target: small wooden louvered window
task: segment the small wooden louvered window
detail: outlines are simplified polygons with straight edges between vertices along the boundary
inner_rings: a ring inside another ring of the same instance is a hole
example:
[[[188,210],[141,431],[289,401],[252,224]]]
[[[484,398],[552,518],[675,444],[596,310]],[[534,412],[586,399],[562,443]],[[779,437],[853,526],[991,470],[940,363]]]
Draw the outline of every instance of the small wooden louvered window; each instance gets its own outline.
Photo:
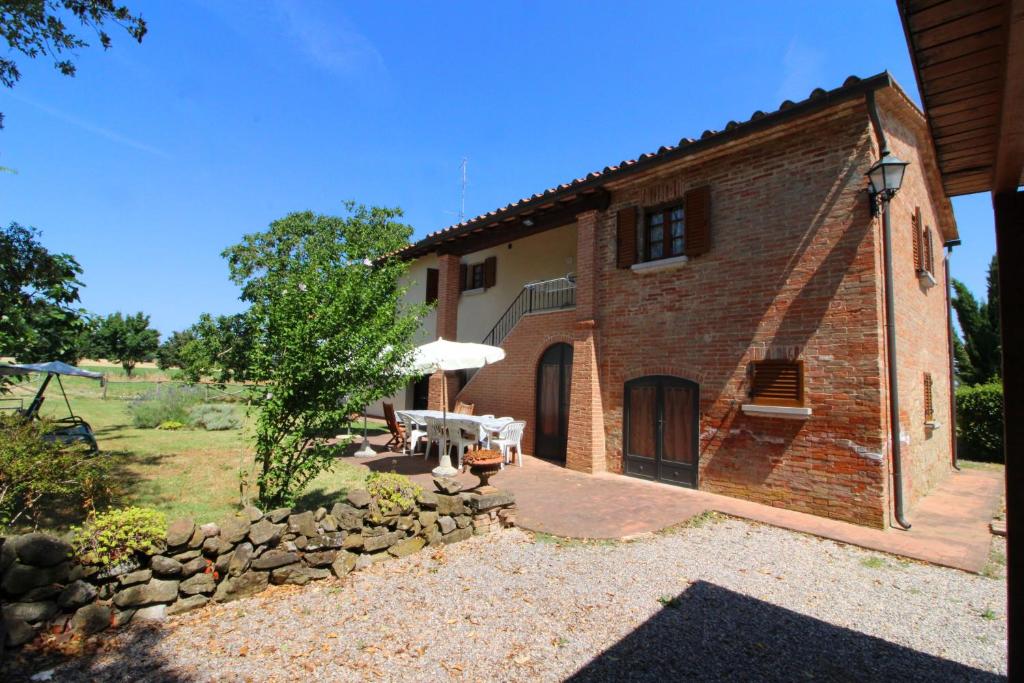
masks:
[[[934,249],[933,236],[930,228],[926,227],[923,232],[923,268],[929,273],[934,275],[935,271],[934,266]]]
[[[926,423],[934,421],[933,385],[931,373],[925,372],[923,384],[924,392],[924,417]]]
[[[637,210],[634,206],[617,211],[617,267],[622,268],[630,268],[636,261],[636,216]]]
[[[922,242],[922,231],[921,210],[917,206],[911,220],[912,226],[912,243],[914,270],[915,273],[920,273],[923,269]]]
[[[762,360],[751,362],[751,398],[754,404],[784,406],[802,406],[804,401],[803,361],[775,360]]]

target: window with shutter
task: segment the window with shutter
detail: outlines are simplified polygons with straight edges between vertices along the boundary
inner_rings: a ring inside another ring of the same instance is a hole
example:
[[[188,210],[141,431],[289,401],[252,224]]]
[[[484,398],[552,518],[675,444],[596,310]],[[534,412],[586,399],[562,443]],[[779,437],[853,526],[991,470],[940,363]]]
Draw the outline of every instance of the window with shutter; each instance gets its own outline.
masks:
[[[637,210],[634,206],[619,210],[617,214],[617,267],[622,268],[630,268],[636,261],[637,248],[636,243],[636,216]]]
[[[923,234],[923,251],[924,267],[927,272],[934,275],[935,271],[934,264],[934,246],[932,233],[929,227],[925,227]]]
[[[912,232],[912,244],[914,272],[919,274],[922,270],[921,237],[921,229],[920,208],[916,207],[914,213],[911,218]]]
[[[427,268],[425,303],[429,305],[436,303],[438,299],[439,281],[439,270],[435,268]]]
[[[486,288],[490,288],[496,286],[496,257],[492,256],[484,260],[484,282],[483,286]]]
[[[707,253],[710,249],[711,244],[710,223],[710,186],[702,186],[687,191],[684,197],[684,203],[686,214],[686,225],[685,254],[690,258]]]
[[[750,366],[751,380],[750,394],[753,404],[783,406],[803,406],[804,400],[803,361],[773,360],[753,361]]]
[[[924,399],[924,416],[925,422],[934,422],[933,388],[933,382],[931,373],[925,372],[923,377]]]
[[[460,266],[460,291],[465,291],[468,287],[468,280],[469,274],[468,265],[463,262]]]

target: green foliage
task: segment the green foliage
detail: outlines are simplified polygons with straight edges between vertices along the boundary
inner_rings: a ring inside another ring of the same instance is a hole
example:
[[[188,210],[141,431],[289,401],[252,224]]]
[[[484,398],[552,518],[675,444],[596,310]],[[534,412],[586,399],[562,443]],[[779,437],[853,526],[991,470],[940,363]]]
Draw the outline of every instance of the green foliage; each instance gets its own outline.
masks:
[[[195,339],[194,333],[190,330],[172,332],[169,338],[160,344],[156,354],[157,364],[161,370],[167,370],[171,368],[183,368],[183,361],[181,357],[181,352],[184,346]]]
[[[954,279],[952,283],[955,295],[952,301],[964,338],[962,344],[956,339],[955,357],[958,377],[965,384],[979,384],[1001,379],[1000,321],[999,316],[998,264],[994,255],[987,274],[987,301],[979,303],[963,283]]]
[[[408,243],[412,228],[396,221],[402,215],[400,209],[368,208],[348,201],[344,218],[308,212],[294,213],[272,223],[267,231],[244,236],[242,243],[225,250],[233,281],[242,287],[242,298],[252,305],[246,315],[251,340],[248,355],[250,378],[265,386],[256,423],[257,481],[261,503],[269,508],[290,504],[310,481],[334,463],[334,449],[322,446],[321,437],[341,432],[350,414],[404,386],[414,337],[424,306],[404,306],[399,279],[408,266],[402,260],[385,257]]]
[[[366,490],[377,503],[382,511],[395,510],[406,510],[411,509],[422,493],[422,488],[403,475],[393,473],[371,472],[366,479]]]
[[[1003,444],[1003,388],[1001,382],[993,382],[981,385],[958,387],[956,391],[957,415],[957,434],[963,448],[962,455],[965,459],[995,462],[1002,462],[1004,457]]]
[[[28,520],[35,522],[40,503],[44,498],[51,502],[72,503],[87,508],[91,506],[94,498],[103,491],[108,471],[107,460],[90,455],[85,445],[64,445],[48,437],[55,427],[49,421],[27,421],[18,415],[0,415],[0,530]]]
[[[165,515],[155,510],[138,507],[120,508],[92,515],[82,527],[74,530],[73,547],[78,555],[88,559],[89,563],[105,567],[115,566],[121,563],[135,559],[136,554],[151,555],[161,551],[166,536],[167,526]]]
[[[219,431],[242,428],[242,420],[231,405],[218,405],[204,404],[193,407],[189,413],[189,424],[195,427],[199,427],[209,431]]]
[[[103,49],[110,48],[111,39],[104,27],[109,22],[122,28],[140,44],[147,31],[147,25],[141,17],[132,15],[127,7],[114,5],[114,0],[40,0],[26,1],[6,0],[0,3],[0,34],[7,42],[9,54],[17,52],[30,58],[44,56],[51,59],[55,68],[68,77],[76,74],[75,64],[64,55],[88,46],[87,42],[68,29],[64,19],[74,17],[85,27],[94,31]],[[21,73],[13,59],[0,57],[0,83],[11,89],[20,78]],[[4,118],[0,114],[0,128]]]
[[[200,316],[199,321],[182,334],[189,335],[189,340],[183,344],[178,352],[178,366],[189,381],[197,382],[207,376],[219,382],[244,381],[248,377],[249,358],[252,342],[252,331],[249,318],[245,313],[213,317],[205,313]]]
[[[155,427],[159,430],[171,431],[175,431],[183,429],[187,426],[183,423],[178,421],[172,420],[168,420],[162,422]]]
[[[166,422],[190,423],[190,410],[204,399],[204,393],[198,388],[175,385],[162,386],[158,385],[127,405],[135,428],[155,428]]]
[[[131,315],[124,315],[118,312],[97,320],[93,341],[93,347],[102,357],[118,361],[130,378],[136,363],[152,358],[159,348],[159,332],[149,327],[149,317],[141,312]]]
[[[81,310],[73,306],[79,299],[81,267],[71,255],[50,252],[39,242],[40,232],[12,222],[7,228],[0,228],[0,356],[13,356],[19,362],[59,360],[75,362],[77,354],[77,336],[85,326]],[[0,376],[0,391],[7,382]]]

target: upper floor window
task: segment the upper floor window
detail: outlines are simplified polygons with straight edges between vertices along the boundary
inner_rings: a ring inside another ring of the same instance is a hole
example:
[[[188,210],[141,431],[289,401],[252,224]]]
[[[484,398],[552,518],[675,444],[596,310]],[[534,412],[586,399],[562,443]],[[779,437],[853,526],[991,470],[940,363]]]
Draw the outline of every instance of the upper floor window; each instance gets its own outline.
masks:
[[[645,249],[645,260],[649,261],[685,255],[685,217],[683,205],[678,205],[646,213]]]
[[[762,405],[787,406],[804,406],[804,377],[802,361],[774,360],[751,361],[750,368],[751,379],[750,392],[752,403]]]
[[[471,278],[468,284],[470,289],[476,289],[485,287],[484,272],[484,264],[481,263],[471,265]]]
[[[460,267],[460,291],[485,289],[496,286],[496,257],[492,256],[481,262],[470,264],[462,263]]]

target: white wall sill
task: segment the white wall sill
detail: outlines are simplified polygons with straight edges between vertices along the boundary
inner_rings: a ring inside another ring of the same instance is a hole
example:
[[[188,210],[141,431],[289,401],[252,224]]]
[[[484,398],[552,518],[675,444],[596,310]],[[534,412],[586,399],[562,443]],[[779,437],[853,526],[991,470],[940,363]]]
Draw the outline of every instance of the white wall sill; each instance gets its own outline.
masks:
[[[741,404],[741,410],[746,414],[767,417],[774,417],[786,419],[806,419],[812,416],[812,409],[807,407],[785,406],[775,406],[752,404]]]
[[[477,288],[473,289],[463,290],[461,293],[466,296],[474,296],[482,294],[486,292],[486,288]]]
[[[633,272],[643,273],[656,272],[670,269],[682,266],[689,261],[688,256],[680,256],[638,263],[630,267]]]
[[[927,289],[934,287],[937,283],[934,277],[930,272],[926,271],[922,271],[918,273],[918,279],[921,286]]]
[[[925,424],[926,428],[930,430],[937,430],[941,428],[942,424],[936,421],[926,421]]]

